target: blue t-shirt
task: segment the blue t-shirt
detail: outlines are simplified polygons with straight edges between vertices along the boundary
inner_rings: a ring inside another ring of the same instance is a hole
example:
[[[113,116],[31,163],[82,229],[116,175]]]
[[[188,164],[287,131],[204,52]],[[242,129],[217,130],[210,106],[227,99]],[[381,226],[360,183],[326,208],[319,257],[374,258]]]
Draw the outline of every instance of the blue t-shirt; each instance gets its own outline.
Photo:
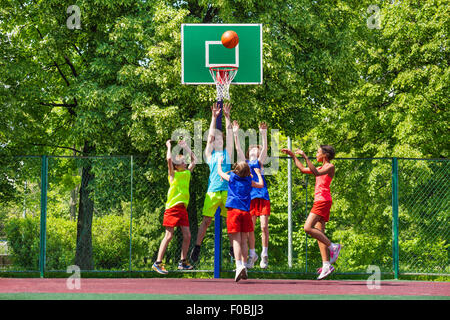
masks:
[[[227,200],[225,206],[227,208],[239,209],[245,211],[250,211],[250,204],[251,198],[250,194],[252,189],[252,179],[250,176],[243,178],[239,176],[233,172],[231,172],[228,187],[228,191]]]
[[[253,161],[246,160],[251,170],[252,178],[253,181],[258,182],[259,180],[257,175],[255,171],[253,170],[258,167],[261,171],[262,178],[264,183],[264,187],[262,188],[252,188],[251,193],[251,199],[259,198],[267,200],[270,200],[266,181],[262,171],[261,168],[260,164],[258,160],[251,160]]]
[[[228,154],[225,149],[221,152],[217,152],[213,150],[210,160],[208,163],[210,171],[208,182],[208,188],[207,192],[228,191],[228,181],[222,179],[218,173],[218,159],[223,156],[222,167],[222,171],[227,172],[231,170],[231,162]]]

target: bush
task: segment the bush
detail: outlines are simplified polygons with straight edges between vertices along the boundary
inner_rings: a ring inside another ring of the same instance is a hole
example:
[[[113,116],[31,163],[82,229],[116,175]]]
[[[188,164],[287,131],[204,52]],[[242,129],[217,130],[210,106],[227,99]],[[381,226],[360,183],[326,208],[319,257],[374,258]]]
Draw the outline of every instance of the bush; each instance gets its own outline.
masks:
[[[128,217],[109,215],[98,218],[94,218],[92,234],[94,265],[96,269],[105,269],[109,270],[114,269],[127,269],[129,261],[129,246],[130,236],[129,232],[130,222]]]
[[[93,219],[93,254],[94,264],[96,269],[125,269],[128,263],[129,237],[129,219],[126,217],[109,215]],[[13,218],[8,220],[5,227],[6,231],[8,244],[13,262],[13,269],[20,270],[39,270],[39,250],[40,236],[39,232],[40,224],[39,218],[35,217],[28,217],[26,218]],[[75,260],[76,242],[76,222],[60,218],[49,217],[47,221],[46,260],[46,270],[65,270],[69,265],[73,265]]]
[[[16,218],[8,220],[5,224],[5,228],[6,232],[9,250],[13,263],[13,269],[22,270],[39,270],[39,218],[31,217],[25,218]]]

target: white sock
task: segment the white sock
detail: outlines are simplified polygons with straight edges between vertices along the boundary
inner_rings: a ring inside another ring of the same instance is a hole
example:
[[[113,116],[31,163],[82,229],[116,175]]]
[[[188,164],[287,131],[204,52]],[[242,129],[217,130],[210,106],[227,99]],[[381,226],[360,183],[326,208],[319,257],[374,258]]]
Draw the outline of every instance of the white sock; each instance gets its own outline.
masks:
[[[262,251],[261,255],[264,256],[268,256],[268,247],[262,247]]]
[[[238,268],[242,266],[243,264],[242,260],[236,260],[236,268]]]
[[[251,256],[255,256],[256,254],[255,249],[249,249],[249,255]]]
[[[328,267],[332,266],[331,265],[329,261],[323,261],[323,268]]]

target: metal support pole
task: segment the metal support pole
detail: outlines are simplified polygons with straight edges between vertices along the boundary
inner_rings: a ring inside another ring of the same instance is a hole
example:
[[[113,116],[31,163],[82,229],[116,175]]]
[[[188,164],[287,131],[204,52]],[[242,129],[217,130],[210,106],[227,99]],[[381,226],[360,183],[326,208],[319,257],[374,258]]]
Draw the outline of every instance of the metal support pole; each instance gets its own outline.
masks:
[[[131,273],[132,269],[132,228],[133,208],[133,157],[131,154],[130,161],[130,232],[129,251],[129,270]]]
[[[40,244],[39,267],[40,277],[43,278],[45,270],[46,250],[46,229],[47,207],[47,197],[48,175],[48,157],[44,154],[41,159],[41,202],[40,231]]]
[[[392,232],[393,240],[392,244],[393,248],[393,260],[394,278],[398,280],[399,272],[399,253],[398,230],[398,216],[399,210],[398,187],[398,160],[395,156],[392,160],[392,208],[393,212],[392,213]]]
[[[289,157],[288,162],[288,264],[289,268],[292,268],[292,213],[292,159],[293,158]],[[288,137],[288,149],[291,150],[292,148],[292,143],[290,137]]]

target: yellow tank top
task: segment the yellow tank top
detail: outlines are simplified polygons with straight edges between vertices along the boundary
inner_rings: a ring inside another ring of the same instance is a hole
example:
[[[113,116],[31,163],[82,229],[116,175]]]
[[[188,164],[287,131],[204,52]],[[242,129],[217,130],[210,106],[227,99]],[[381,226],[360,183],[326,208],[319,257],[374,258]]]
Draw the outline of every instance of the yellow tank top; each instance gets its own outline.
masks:
[[[184,171],[174,171],[174,178],[172,182],[170,182],[170,177],[168,177],[170,186],[168,192],[167,200],[165,208],[168,209],[178,204],[184,203],[187,209],[189,201],[189,186],[191,173],[188,169]]]

